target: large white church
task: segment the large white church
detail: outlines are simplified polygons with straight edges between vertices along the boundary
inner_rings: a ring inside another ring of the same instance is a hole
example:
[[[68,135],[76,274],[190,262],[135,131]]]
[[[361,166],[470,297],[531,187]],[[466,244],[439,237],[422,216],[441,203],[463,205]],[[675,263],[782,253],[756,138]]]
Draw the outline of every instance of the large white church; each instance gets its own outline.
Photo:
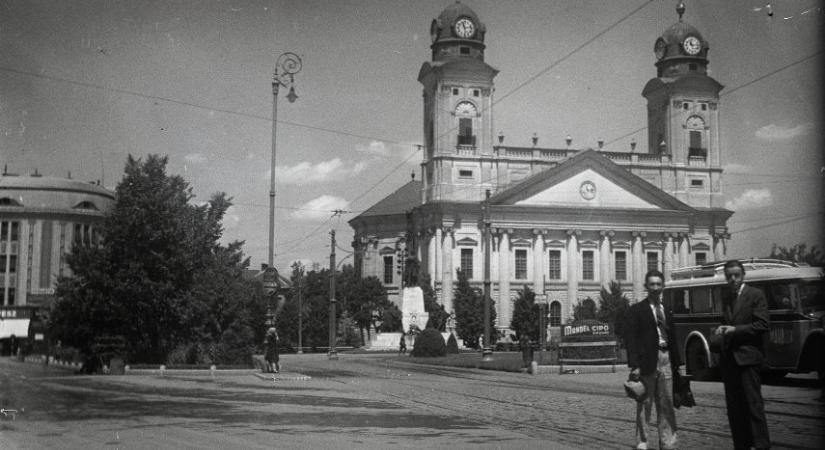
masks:
[[[492,126],[496,70],[485,61],[485,25],[469,7],[456,1],[431,22],[432,58],[423,64],[417,78],[423,86],[423,135],[425,144],[421,180],[412,180],[349,222],[354,230],[355,265],[363,276],[375,276],[383,281],[393,299],[397,301],[402,280],[396,269],[405,252],[418,258],[421,272],[427,272],[446,311],[453,312],[453,291],[458,268],[479,288],[483,282],[485,203],[489,201],[491,297],[495,300],[498,331],[508,330],[516,293],[526,285],[539,294],[545,294],[550,307],[551,326],[558,326],[571,316],[575,304],[589,297],[597,302],[600,289],[615,279],[633,302],[644,297],[643,278],[647,270],[657,268],[669,278],[672,269],[726,258],[729,211],[724,206],[719,128],[719,93],[723,86],[707,74],[709,44],[696,29],[682,20],[683,7],[676,8],[680,18],[653,43],[656,74],[640,92],[647,102],[649,148],[630,147],[621,152],[573,148],[569,139],[565,148],[538,148],[508,146]]]

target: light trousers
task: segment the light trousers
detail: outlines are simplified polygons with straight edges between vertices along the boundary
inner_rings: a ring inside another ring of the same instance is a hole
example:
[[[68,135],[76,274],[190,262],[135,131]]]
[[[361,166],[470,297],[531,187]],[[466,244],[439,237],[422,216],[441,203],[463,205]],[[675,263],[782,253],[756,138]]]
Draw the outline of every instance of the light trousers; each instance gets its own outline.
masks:
[[[644,402],[637,402],[636,417],[636,435],[638,442],[649,442],[649,427],[655,425],[651,422],[652,408],[655,404],[657,415],[657,420],[655,424],[658,429],[659,439],[659,449],[675,449],[677,444],[677,429],[672,396],[672,370],[668,351],[659,350],[658,354],[657,371],[640,377],[646,388],[648,395]]]

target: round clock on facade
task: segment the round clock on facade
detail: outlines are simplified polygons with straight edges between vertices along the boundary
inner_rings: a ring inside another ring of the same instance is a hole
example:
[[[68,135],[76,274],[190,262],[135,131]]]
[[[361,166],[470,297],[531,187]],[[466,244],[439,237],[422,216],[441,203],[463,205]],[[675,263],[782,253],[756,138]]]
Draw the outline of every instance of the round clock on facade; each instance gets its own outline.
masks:
[[[592,200],[596,195],[596,187],[593,182],[588,180],[583,182],[580,186],[580,195],[586,200]]]
[[[456,35],[463,38],[467,38],[472,37],[475,32],[475,25],[470,19],[466,18],[462,18],[456,22],[454,27]]]
[[[470,102],[466,101],[462,101],[456,106],[455,113],[458,116],[477,116],[477,110],[475,106]]]
[[[683,47],[686,53],[690,55],[697,55],[701,50],[701,43],[697,37],[693,36],[688,36],[683,42]]]
[[[705,123],[703,119],[699,116],[693,115],[688,118],[685,125],[687,129],[698,130],[703,130],[705,127]]]
[[[667,44],[666,43],[663,39],[659,38],[656,42],[654,48],[654,52],[657,59],[661,59],[665,56]]]

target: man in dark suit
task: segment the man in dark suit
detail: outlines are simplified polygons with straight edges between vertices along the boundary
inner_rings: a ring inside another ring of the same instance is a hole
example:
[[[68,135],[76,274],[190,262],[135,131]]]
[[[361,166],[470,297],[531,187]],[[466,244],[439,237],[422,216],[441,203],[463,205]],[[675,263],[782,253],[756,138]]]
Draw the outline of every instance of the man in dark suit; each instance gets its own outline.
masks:
[[[627,350],[628,367],[631,369],[630,378],[639,379],[644,383],[648,398],[637,403],[636,422],[637,449],[646,450],[648,437],[647,425],[650,420],[652,404],[656,406],[660,449],[676,449],[677,442],[675,414],[672,397],[672,374],[681,364],[678,353],[672,319],[670,312],[665,310],[661,302],[664,280],[663,274],[657,270],[650,270],[645,277],[645,287],[649,293],[645,299],[631,306],[625,314],[625,342]]]
[[[762,291],[744,284],[745,270],[740,261],[732,260],[725,263],[724,272],[729,289],[723,299],[723,314],[722,325],[716,329],[715,334],[722,336],[720,366],[725,389],[727,412],[735,449],[766,449],[770,448],[770,441],[761,392],[760,370],[764,360],[763,334],[769,331],[769,317],[766,299]]]

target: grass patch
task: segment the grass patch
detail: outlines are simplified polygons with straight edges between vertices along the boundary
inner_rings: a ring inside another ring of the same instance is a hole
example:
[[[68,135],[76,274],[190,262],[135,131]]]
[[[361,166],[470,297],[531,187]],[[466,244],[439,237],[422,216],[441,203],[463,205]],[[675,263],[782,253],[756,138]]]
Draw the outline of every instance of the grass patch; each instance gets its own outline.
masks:
[[[486,362],[482,361],[482,357],[480,352],[467,352],[456,354],[449,354],[443,357],[400,357],[399,360],[418,364],[448,367],[472,368],[510,372],[520,372],[524,367],[522,356],[521,352],[494,352],[492,356],[492,361]],[[541,365],[557,364],[556,354],[552,352],[546,351],[543,354],[535,353],[535,360]]]

